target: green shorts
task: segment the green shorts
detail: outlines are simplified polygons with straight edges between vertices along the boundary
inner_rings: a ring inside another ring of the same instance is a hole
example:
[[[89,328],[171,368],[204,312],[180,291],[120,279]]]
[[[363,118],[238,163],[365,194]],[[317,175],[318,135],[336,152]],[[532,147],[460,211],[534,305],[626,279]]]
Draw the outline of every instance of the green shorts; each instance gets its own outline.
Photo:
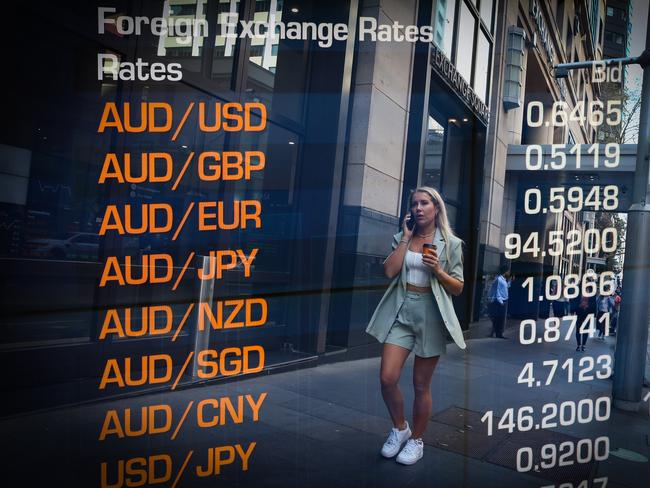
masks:
[[[407,291],[406,297],[389,332],[385,342],[413,350],[417,356],[425,358],[437,356],[446,353],[446,347],[445,326],[437,305],[434,300],[432,293],[422,293]]]

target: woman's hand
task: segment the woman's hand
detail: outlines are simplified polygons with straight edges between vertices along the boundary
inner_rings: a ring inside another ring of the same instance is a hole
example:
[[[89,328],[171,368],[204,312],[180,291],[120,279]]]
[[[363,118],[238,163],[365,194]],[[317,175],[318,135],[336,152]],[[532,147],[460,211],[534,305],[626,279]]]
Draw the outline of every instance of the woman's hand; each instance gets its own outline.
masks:
[[[409,243],[413,233],[413,231],[407,228],[407,219],[405,218],[402,223],[402,229],[403,233],[401,239],[391,253],[386,259],[383,264],[385,274],[388,278],[392,279],[400,273]]]
[[[427,252],[423,252],[422,260],[425,265],[430,269],[433,274],[437,276],[442,269],[440,265],[438,256],[437,251],[433,249],[429,249]]]
[[[411,239],[415,226],[413,226],[413,229],[409,229],[407,224],[412,217],[410,211],[404,219],[402,224],[402,228],[403,234],[402,239],[409,240]]]

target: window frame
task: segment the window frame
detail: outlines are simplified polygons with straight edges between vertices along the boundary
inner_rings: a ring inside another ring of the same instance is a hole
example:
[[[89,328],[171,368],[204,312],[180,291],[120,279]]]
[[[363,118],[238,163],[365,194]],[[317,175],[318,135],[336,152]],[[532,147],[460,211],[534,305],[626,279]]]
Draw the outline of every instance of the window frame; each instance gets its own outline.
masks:
[[[473,41],[470,79],[466,80],[474,91],[476,64],[476,58],[479,40],[479,31],[484,34],[488,42],[490,55],[489,60],[485,99],[484,103],[489,107],[491,86],[491,72],[493,67],[494,41],[493,28],[496,22],[496,16],[493,10],[491,27],[486,25],[481,16],[479,6],[475,5],[471,0],[458,0],[455,7],[454,28],[452,43],[452,54],[449,58],[457,69],[458,49],[458,42],[460,19],[461,3],[465,4],[475,21],[473,33],[474,37]],[[494,0],[482,0],[485,1],[492,1],[494,10],[495,3]]]

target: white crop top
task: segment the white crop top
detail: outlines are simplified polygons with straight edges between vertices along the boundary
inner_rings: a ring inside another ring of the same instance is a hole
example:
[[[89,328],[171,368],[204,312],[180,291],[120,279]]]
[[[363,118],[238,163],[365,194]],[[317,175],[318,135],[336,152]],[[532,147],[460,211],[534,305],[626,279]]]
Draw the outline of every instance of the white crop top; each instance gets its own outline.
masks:
[[[422,254],[407,250],[406,258],[407,279],[407,283],[415,286],[422,287],[430,286],[430,271],[422,261]]]

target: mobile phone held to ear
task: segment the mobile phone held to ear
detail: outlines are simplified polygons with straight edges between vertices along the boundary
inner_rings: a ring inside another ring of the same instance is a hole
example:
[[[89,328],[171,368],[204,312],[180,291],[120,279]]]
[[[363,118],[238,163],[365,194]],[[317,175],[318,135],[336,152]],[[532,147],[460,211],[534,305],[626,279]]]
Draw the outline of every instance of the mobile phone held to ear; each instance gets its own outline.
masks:
[[[407,223],[406,221],[407,228],[412,231],[415,225],[416,221],[415,217],[412,212],[407,217]]]

